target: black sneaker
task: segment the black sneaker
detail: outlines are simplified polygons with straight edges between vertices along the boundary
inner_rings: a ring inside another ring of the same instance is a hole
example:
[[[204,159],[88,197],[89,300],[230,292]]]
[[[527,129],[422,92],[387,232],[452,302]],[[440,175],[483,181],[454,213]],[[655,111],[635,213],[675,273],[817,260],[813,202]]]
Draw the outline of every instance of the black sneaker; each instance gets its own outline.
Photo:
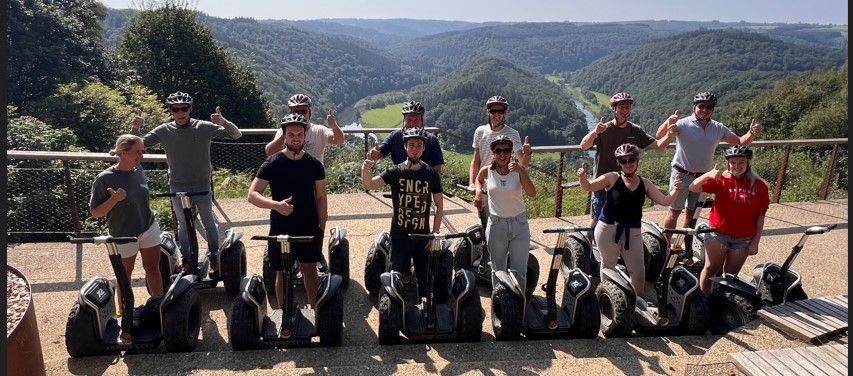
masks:
[[[159,325],[160,310],[158,310],[163,297],[150,297],[145,304],[135,308],[133,314],[133,318],[135,326],[142,327],[150,323]]]

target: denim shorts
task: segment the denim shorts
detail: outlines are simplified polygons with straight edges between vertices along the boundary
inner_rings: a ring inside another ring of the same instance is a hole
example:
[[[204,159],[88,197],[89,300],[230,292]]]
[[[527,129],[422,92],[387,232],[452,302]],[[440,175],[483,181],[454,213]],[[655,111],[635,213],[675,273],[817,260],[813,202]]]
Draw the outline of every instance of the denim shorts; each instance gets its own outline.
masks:
[[[723,245],[728,251],[741,251],[746,250],[752,240],[752,237],[732,237],[716,232],[711,232],[706,234],[706,240],[712,239],[717,241]]]

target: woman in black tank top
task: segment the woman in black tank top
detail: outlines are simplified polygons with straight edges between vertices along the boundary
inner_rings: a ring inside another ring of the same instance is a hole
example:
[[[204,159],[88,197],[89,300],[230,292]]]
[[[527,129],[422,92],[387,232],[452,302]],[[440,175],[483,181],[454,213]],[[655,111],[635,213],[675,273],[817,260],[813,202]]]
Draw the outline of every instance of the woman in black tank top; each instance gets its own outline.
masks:
[[[621,172],[608,172],[591,181],[587,179],[585,165],[576,170],[580,185],[586,191],[606,190],[606,201],[598,218],[600,223],[595,228],[595,239],[602,257],[601,267],[614,269],[621,253],[636,291],[642,292],[645,279],[645,271],[643,259],[643,246],[641,232],[641,221],[644,204],[647,196],[659,205],[669,206],[681,189],[681,181],[676,179],[674,189],[666,196],[651,181],[638,175],[640,148],[632,144],[623,144],[616,149],[615,156],[621,168]]]

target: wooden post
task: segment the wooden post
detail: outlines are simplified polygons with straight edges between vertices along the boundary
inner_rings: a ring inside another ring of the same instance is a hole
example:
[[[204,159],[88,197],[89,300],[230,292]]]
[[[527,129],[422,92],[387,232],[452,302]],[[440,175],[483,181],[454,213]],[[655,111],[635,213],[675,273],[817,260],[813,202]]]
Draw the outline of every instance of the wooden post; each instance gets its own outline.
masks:
[[[791,149],[790,145],[785,146],[785,151],[784,156],[779,168],[774,186],[773,195],[773,203],[780,203],[780,197],[783,183],[785,178]]]
[[[73,183],[70,172],[70,164],[68,160],[62,160],[66,193],[72,224],[74,235],[78,237],[80,236],[82,227],[75,197]],[[82,244],[77,244],[76,248],[75,279],[77,282],[82,281]]]
[[[829,162],[825,171],[819,194],[819,198],[822,200],[826,200],[829,191],[829,187],[831,180],[834,166],[837,156],[838,149],[839,145],[835,144],[833,147]]]
[[[560,152],[556,183],[555,208],[554,216],[559,219],[562,215],[562,210],[563,190],[562,185],[564,165],[564,160],[565,152]]]

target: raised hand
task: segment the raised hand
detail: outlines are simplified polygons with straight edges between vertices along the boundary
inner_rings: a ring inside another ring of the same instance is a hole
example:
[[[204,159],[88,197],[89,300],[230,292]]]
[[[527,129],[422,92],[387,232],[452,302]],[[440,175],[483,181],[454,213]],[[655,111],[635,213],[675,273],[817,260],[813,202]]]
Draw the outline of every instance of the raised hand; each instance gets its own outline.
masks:
[[[667,120],[667,133],[671,135],[676,135],[678,132],[678,128],[676,124],[677,121],[680,116],[680,111],[676,110],[674,114],[669,116]]]
[[[285,216],[289,216],[293,211],[293,205],[291,204],[292,198],[292,196],[288,198],[278,202],[276,206],[275,205],[274,210],[281,214]]]
[[[379,146],[378,142],[374,142],[374,143],[373,147],[369,150],[366,156],[366,158],[373,161],[377,160],[381,158],[381,154],[379,150]]]
[[[336,119],[334,114],[333,113],[332,109],[328,108],[327,111],[326,118],[327,124],[331,125],[332,123],[336,124]]]
[[[525,155],[531,155],[532,151],[532,149],[531,145],[529,141],[529,136],[525,136],[524,141],[522,145],[522,153]]]
[[[596,125],[595,132],[596,134],[600,134],[604,132],[607,128],[607,124],[604,117],[601,117],[599,121]]]
[[[107,188],[107,192],[110,194],[111,198],[115,200],[117,202],[121,201],[125,199],[127,195],[125,190],[122,188],[117,188],[119,189],[115,190],[112,188]]]
[[[512,156],[508,165],[509,171],[512,172],[518,172],[523,169],[522,168],[520,163],[516,157]]]
[[[215,111],[210,117],[211,122],[212,122],[220,126],[225,124],[226,122],[225,118],[222,115],[220,106],[215,107]]]
[[[139,129],[143,126],[144,122],[144,118],[141,109],[137,108],[133,110],[132,128],[135,129]]]
[[[752,118],[751,121],[749,132],[756,136],[761,132],[763,128],[759,122],[756,119]]]
[[[576,175],[581,179],[585,180],[587,177],[587,170],[586,172],[587,167],[587,163],[585,161],[578,169],[576,172]]]
[[[681,191],[683,187],[683,183],[680,175],[676,175],[676,176],[674,180],[672,189],[675,191]]]
[[[368,158],[364,160],[362,165],[362,169],[366,169],[369,170],[374,166],[375,162],[375,161]]]

